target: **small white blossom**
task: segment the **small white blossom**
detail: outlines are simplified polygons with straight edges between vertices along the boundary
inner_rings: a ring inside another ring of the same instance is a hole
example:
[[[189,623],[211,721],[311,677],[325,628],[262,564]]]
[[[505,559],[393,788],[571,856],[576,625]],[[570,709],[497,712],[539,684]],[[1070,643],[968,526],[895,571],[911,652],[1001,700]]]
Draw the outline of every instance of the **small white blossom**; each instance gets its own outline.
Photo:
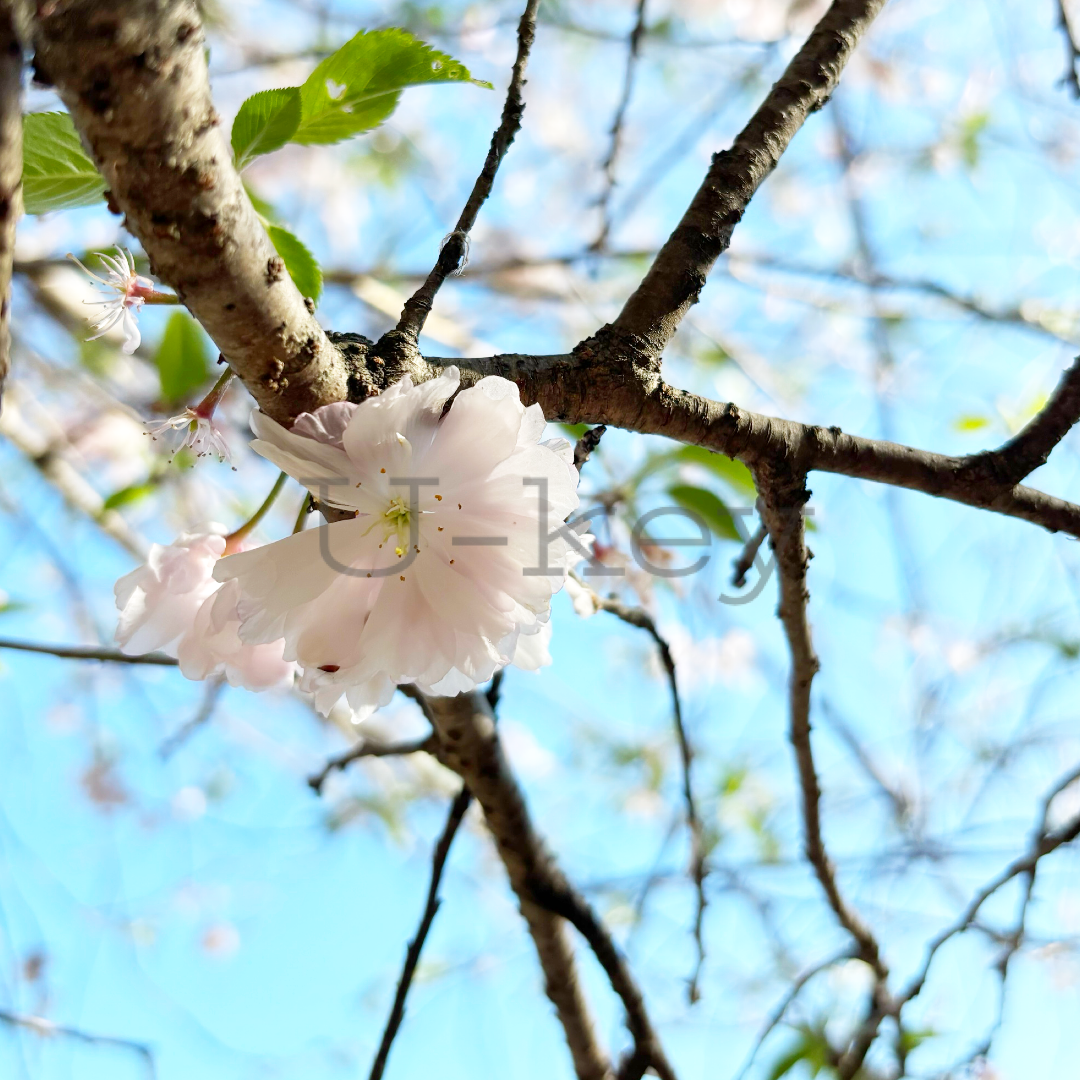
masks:
[[[94,340],[101,337],[120,324],[124,338],[123,351],[128,354],[134,353],[141,343],[141,336],[136,317],[147,296],[155,293],[153,282],[135,273],[135,262],[133,257],[126,249],[117,248],[117,254],[113,256],[98,252],[97,256],[107,269],[107,277],[102,277],[92,272],[73,255],[68,255],[95,283],[115,294],[106,300],[85,302],[104,309],[100,317],[90,327],[96,331],[88,340]]]
[[[238,637],[239,620],[236,614],[237,588],[224,587],[212,577],[214,568],[227,546],[223,527],[211,524],[196,532],[184,534],[172,545],[152,545],[147,563],[119,579],[114,588],[120,616],[115,638],[124,652],[135,654],[158,650],[179,658],[181,673],[195,681],[223,673],[232,685],[255,690],[291,685],[295,666],[282,658],[283,641],[247,646]]]
[[[438,378],[414,387],[409,377],[361,405],[335,404],[299,418],[289,431],[259,412],[253,413],[254,449],[306,485],[322,502],[359,513],[356,517],[299,533],[254,551],[224,558],[214,571],[219,580],[236,580],[240,588],[240,637],[251,644],[286,638],[286,656],[303,667],[302,688],[314,694],[318,709],[327,713],[342,695],[361,716],[389,702],[398,684],[415,683],[425,692],[448,695],[473,689],[514,658],[521,636],[540,635],[549,618],[551,594],[561,588],[568,568],[581,557],[565,534],[551,536],[578,504],[571,446],[564,440],[539,443],[545,420],[539,406],[523,407],[513,382],[493,376],[458,394],[444,416],[444,407],[460,386],[457,368],[449,368]],[[402,478],[414,478],[413,494]]]
[[[219,461],[226,462],[231,460],[230,451],[222,429],[211,415],[203,415],[198,410],[189,407],[179,414],[161,422],[146,424],[147,434],[156,439],[172,431],[183,432],[182,437],[173,449],[174,454],[185,448],[189,448],[197,457],[216,456]]]

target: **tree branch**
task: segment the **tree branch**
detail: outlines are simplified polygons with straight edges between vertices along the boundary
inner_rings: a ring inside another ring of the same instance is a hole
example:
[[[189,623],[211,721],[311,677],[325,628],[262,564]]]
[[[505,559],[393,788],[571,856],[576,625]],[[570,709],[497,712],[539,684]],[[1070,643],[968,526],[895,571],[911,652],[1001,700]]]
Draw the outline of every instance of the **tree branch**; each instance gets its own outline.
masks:
[[[499,126],[493,135],[485,162],[452,233],[445,240],[437,262],[423,284],[406,303],[396,328],[387,336],[391,342],[414,348],[440,287],[448,276],[458,270],[467,255],[469,236],[482,206],[491,193],[496,174],[520,127],[524,109],[523,92],[526,63],[534,41],[539,0],[528,0],[517,30],[518,46]]]
[[[110,205],[124,214],[125,227],[141,241],[156,275],[174,288],[267,414],[287,423],[298,413],[347,396],[350,373],[294,286],[247,197],[211,100],[200,20],[193,0],[57,0],[39,5],[32,27],[36,79],[54,83],[108,184]]]
[[[692,774],[693,752],[685,727],[677,681],[675,664],[668,642],[659,632],[652,617],[643,609],[631,607],[611,598],[602,598],[575,575],[578,584],[589,592],[596,610],[610,613],[629,625],[645,630],[656,644],[671,692],[675,730],[679,747],[682,770],[682,785],[686,819],[691,841],[690,875],[695,887],[697,903],[693,932],[697,955],[696,965],[688,983],[688,1001],[693,1004],[700,999],[699,982],[705,959],[703,923],[707,900],[704,887],[706,874],[704,832],[693,791]]]
[[[599,251],[605,247],[612,226],[610,205],[616,184],[616,164],[621,147],[623,127],[633,88],[634,76],[645,31],[645,16],[647,0],[637,0],[636,20],[628,38],[628,52],[621,95],[610,130],[610,143],[608,152],[601,166],[605,182],[604,190],[598,202],[601,218],[601,226],[596,238],[590,246],[590,251]]]
[[[1057,0],[1058,12],[1058,24],[1065,40],[1066,52],[1066,70],[1060,81],[1062,85],[1068,85],[1074,98],[1080,99],[1080,77],[1078,77],[1077,64],[1080,59],[1080,49],[1074,36],[1071,27],[1066,7],[1065,0]]]
[[[129,655],[116,650],[92,647],[51,645],[0,638],[0,648],[49,655],[61,658],[112,662],[139,665],[166,666],[179,666],[176,659],[160,653],[152,653]]]
[[[316,793],[320,794],[327,779],[332,772],[345,769],[350,763],[365,757],[407,756],[414,753],[423,752],[436,753],[437,741],[434,735],[429,735],[422,738],[399,743],[385,744],[363,738],[355,745],[343,753],[327,761],[323,768],[308,779],[308,784]]]
[[[706,178],[677,227],[665,243],[646,275],[613,324],[603,330],[630,344],[646,360],[657,361],[688,308],[696,303],[707,276],[717,258],[728,246],[733,230],[759,186],[776,166],[781,156],[810,113],[820,108],[828,99],[858,41],[884,4],[884,0],[835,0],[730,149],[715,154]]]
[[[406,1000],[422,950],[440,903],[438,894],[443,872],[452,842],[473,798],[464,784],[451,804],[443,831],[433,852],[431,877],[424,911],[418,928],[408,947],[404,964],[383,1036],[369,1075],[369,1080],[381,1080],[391,1047],[404,1017]]]
[[[809,598],[806,577],[809,555],[805,542],[804,506],[810,494],[805,485],[805,474],[762,466],[754,473],[762,498],[762,510],[780,575],[780,598],[778,614],[784,628],[793,662],[789,685],[790,711],[790,739],[795,752],[802,799],[805,851],[836,918],[856,943],[858,957],[872,968],[879,983],[886,981],[888,972],[874,934],[841,894],[834,867],[823,841],[820,811],[821,794],[811,746],[811,685],[820,665],[814,650],[806,611]]]
[[[2,404],[4,384],[11,366],[11,283],[13,268],[16,225],[22,212],[22,121],[21,98],[22,48],[15,22],[14,5],[9,1],[0,4],[0,408]]]

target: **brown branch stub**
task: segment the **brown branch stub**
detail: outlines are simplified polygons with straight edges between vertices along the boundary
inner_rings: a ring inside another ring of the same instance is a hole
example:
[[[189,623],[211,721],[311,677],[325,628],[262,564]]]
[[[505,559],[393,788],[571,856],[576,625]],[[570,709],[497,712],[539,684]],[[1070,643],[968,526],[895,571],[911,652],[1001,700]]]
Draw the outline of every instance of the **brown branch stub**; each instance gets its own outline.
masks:
[[[704,181],[684,215],[610,329],[645,357],[657,360],[687,310],[695,303],[714,263],[730,242],[731,234],[759,186],[770,173],[808,116],[826,103],[862,34],[883,6],[885,0],[835,0],[730,149],[716,154]]]
[[[141,241],[155,274],[172,287],[204,327],[266,413],[286,422],[301,412],[347,397],[349,372],[292,283],[246,195],[210,95],[200,18],[193,0],[56,0],[39,6],[32,27],[37,77],[52,80],[109,186],[111,201],[125,216],[125,226]]]
[[[601,424],[586,431],[577,441],[574,448],[573,463],[579,473],[599,446],[602,438],[606,431],[606,426]]]
[[[493,135],[483,167],[454,228],[444,242],[437,262],[422,285],[406,303],[397,327],[383,339],[390,350],[414,350],[437,293],[448,276],[460,269],[467,255],[469,234],[474,226],[481,207],[490,195],[497,172],[520,127],[524,110],[523,90],[525,83],[525,69],[535,36],[539,0],[528,0],[517,30],[517,51],[499,125]]]
[[[2,408],[3,386],[10,370],[11,326],[11,283],[13,268],[16,225],[22,212],[22,127],[21,104],[22,50],[12,3],[0,3],[0,408]]]

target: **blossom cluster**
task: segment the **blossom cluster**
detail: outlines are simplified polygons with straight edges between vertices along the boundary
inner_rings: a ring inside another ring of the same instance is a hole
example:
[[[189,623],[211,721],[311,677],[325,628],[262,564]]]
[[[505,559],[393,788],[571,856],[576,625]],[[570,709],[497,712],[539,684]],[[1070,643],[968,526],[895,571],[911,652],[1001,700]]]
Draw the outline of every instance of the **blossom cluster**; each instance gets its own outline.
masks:
[[[572,447],[563,439],[540,441],[545,422],[540,406],[523,407],[515,383],[491,376],[462,391],[458,369],[449,367],[441,376],[415,387],[408,377],[363,404],[337,403],[300,416],[289,430],[257,410],[252,416],[253,448],[306,487],[322,506],[337,510],[341,519],[250,550],[232,551],[220,529],[208,528],[153,551],[147,564],[118,582],[119,642],[127,650],[171,649],[186,676],[199,679],[218,672],[235,684],[257,689],[287,682],[296,670],[300,686],[325,714],[344,696],[358,720],[388,703],[398,685],[412,683],[427,694],[449,695],[473,689],[509,662],[530,669],[549,663],[550,601],[583,551],[578,535],[560,525],[579,505]]]

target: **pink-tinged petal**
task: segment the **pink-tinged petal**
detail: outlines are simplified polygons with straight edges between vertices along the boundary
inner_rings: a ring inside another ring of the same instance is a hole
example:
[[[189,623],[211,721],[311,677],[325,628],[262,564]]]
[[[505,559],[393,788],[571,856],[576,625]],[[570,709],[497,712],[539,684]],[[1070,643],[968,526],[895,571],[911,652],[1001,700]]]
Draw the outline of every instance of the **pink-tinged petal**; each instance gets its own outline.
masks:
[[[318,408],[312,413],[303,413],[295,421],[290,429],[294,435],[302,436],[338,448],[342,448],[342,436],[358,406],[351,402],[337,402]]]

